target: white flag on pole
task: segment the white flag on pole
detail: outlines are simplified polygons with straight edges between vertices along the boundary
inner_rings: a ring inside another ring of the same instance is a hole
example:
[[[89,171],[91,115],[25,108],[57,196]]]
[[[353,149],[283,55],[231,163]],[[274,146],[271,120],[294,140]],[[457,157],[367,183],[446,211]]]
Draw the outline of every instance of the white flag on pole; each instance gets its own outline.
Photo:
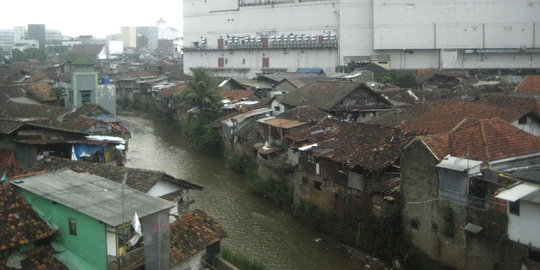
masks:
[[[128,246],[131,247],[135,245],[142,236],[142,230],[141,225],[137,214],[136,211],[132,219],[132,226],[134,230],[135,234],[128,242]]]

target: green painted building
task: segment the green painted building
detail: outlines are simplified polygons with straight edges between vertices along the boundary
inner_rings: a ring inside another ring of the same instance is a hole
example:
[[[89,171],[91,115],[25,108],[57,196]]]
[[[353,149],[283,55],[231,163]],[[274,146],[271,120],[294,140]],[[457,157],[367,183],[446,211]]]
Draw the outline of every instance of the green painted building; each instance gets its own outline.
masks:
[[[62,170],[19,178],[12,182],[23,196],[37,213],[57,230],[53,246],[59,253],[57,258],[71,269],[100,269],[122,270],[137,269],[144,267],[148,269],[167,269],[169,258],[169,226],[168,219],[169,211],[175,204],[146,194],[101,177],[86,173],[81,173],[70,170]],[[131,221],[136,211],[142,225],[143,239],[134,246],[128,247],[127,241],[133,236]]]

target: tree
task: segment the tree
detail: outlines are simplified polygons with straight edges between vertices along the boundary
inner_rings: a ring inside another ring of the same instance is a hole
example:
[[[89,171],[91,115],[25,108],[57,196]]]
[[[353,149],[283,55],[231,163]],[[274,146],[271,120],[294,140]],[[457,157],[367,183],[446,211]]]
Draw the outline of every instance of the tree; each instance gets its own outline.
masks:
[[[211,108],[216,106],[220,102],[221,98],[219,94],[214,86],[214,82],[212,78],[208,73],[206,69],[202,68],[192,68],[193,77],[188,83],[188,87],[183,93],[184,98],[190,102],[192,106],[197,106],[202,109],[203,108]]]

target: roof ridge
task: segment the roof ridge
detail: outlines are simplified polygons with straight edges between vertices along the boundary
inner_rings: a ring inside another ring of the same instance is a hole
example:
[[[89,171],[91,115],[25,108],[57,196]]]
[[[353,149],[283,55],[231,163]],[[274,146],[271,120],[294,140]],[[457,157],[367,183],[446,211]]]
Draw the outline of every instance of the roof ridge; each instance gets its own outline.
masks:
[[[484,119],[479,121],[480,122],[480,126],[481,132],[482,141],[487,159],[487,160],[491,160],[490,148],[489,145],[486,140],[487,139],[486,135],[485,126],[486,122],[490,121],[490,119]]]

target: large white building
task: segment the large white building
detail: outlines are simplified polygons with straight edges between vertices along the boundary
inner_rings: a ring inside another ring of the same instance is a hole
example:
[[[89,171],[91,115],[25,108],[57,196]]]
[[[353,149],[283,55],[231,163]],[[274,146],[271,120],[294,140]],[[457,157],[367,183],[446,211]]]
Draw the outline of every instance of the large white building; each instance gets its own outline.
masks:
[[[260,73],[282,70],[294,71],[300,68],[321,68],[328,74],[334,73],[336,66],[345,65],[351,62],[374,62],[393,69],[442,68],[452,69],[505,68],[540,68],[540,0],[478,0],[474,1],[452,0],[184,0],[184,63],[187,73],[189,68],[201,66],[210,68],[218,74],[250,77]]]

